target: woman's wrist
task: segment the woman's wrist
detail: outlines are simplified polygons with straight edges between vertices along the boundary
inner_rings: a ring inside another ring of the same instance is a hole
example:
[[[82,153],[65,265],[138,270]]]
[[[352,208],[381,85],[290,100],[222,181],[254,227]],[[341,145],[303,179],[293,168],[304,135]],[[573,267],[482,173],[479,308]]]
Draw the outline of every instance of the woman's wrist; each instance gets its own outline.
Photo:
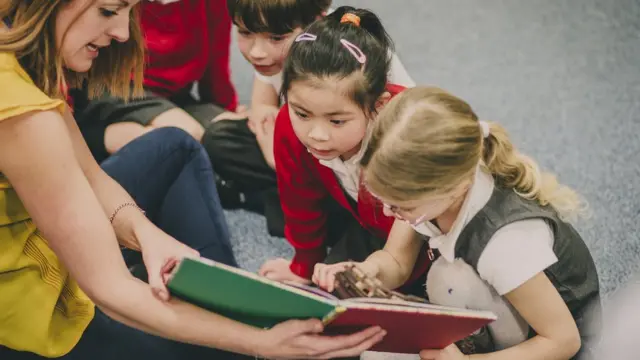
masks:
[[[251,332],[256,332],[245,338],[248,340],[247,345],[247,351],[243,351],[248,355],[253,356],[257,359],[268,359],[272,351],[270,347],[273,343],[268,338],[268,329],[253,328]]]
[[[142,247],[140,240],[145,237],[140,235],[145,232],[147,227],[152,224],[149,221],[142,210],[134,204],[125,206],[121,204],[114,212],[110,218],[113,227],[119,242],[123,246],[130,249],[140,251]]]

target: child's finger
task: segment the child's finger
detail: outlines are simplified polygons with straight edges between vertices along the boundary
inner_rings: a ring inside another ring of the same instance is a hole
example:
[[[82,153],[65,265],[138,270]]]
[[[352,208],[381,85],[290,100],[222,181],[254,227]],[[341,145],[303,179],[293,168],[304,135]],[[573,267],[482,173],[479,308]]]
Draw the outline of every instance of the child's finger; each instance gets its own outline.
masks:
[[[319,263],[314,266],[314,272],[312,276],[312,282],[317,285],[318,285],[319,272],[320,272],[323,265]]]
[[[320,271],[320,279],[321,287],[326,290],[328,290],[328,284],[327,279],[328,273],[330,270],[331,266],[324,266],[322,269],[321,273]]]
[[[336,274],[344,270],[344,268],[340,266],[335,266],[337,267],[333,267],[327,277],[327,281],[329,290],[329,292],[333,292],[335,288],[336,282]]]

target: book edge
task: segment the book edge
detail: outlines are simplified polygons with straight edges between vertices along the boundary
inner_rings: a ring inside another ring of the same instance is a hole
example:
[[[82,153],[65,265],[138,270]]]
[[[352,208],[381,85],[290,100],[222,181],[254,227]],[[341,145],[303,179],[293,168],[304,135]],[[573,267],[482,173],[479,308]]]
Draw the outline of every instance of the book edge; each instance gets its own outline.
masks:
[[[381,310],[395,312],[415,313],[429,315],[438,315],[459,318],[469,318],[496,321],[497,317],[493,312],[476,310],[460,309],[453,308],[451,309],[438,309],[419,307],[415,306],[397,305],[361,303],[346,301],[341,301],[340,305],[348,310],[350,309]]]
[[[337,301],[306,291],[300,289],[280,282],[263,277],[249,271],[240,268],[236,268],[229,265],[205,258],[185,258],[179,262],[179,263],[174,274],[171,277],[169,281],[173,279],[174,275],[178,273],[178,270],[185,261],[191,261],[209,266],[216,267],[220,269],[228,271],[237,275],[245,277],[264,284],[273,286],[282,290],[299,295],[329,305],[336,307],[338,305]]]

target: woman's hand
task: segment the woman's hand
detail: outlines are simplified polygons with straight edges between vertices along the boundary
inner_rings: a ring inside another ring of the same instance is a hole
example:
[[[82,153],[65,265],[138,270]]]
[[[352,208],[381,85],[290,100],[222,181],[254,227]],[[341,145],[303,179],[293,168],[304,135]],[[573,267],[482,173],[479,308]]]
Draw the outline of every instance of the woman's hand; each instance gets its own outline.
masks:
[[[290,320],[279,324],[264,332],[265,336],[259,340],[258,351],[258,356],[273,359],[322,359],[351,357],[359,355],[380,341],[385,336],[386,332],[378,327],[372,327],[350,335],[328,336],[319,335],[324,329],[320,320],[313,319],[309,320]]]
[[[259,275],[275,281],[292,281],[298,283],[307,285],[312,282],[307,279],[299,276],[293,273],[290,268],[291,261],[287,260],[283,258],[279,258],[266,261],[259,270]]]
[[[345,270],[350,266],[354,265],[356,266],[369,276],[376,277],[379,272],[379,267],[372,261],[365,261],[360,263],[352,262],[344,262],[333,264],[325,264],[319,263],[315,265],[312,281],[314,283],[321,288],[329,292],[333,292],[335,288],[336,280],[335,281],[336,274]]]
[[[424,350],[420,352],[420,356],[421,360],[468,360],[469,356],[464,355],[454,343],[444,349],[440,350]]]
[[[170,299],[169,292],[166,287],[166,281],[171,271],[180,260],[186,257],[193,258],[199,257],[199,252],[187,246],[165,233],[150,222],[144,225],[142,229],[136,231],[136,237],[140,245],[143,259],[148,274],[149,284],[154,294],[161,300],[166,301]]]

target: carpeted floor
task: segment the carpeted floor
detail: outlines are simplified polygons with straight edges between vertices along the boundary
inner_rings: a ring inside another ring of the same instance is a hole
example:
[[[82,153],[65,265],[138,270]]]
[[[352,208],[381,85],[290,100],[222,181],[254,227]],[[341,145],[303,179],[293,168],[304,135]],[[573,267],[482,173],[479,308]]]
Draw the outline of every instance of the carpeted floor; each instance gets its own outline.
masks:
[[[590,203],[592,217],[577,224],[592,252],[599,269],[603,292],[608,295],[640,270],[640,108],[640,3],[636,0],[482,0],[361,0],[357,1],[335,1],[334,5],[365,6],[379,14],[396,44],[397,52],[418,84],[440,86],[462,97],[471,103],[482,118],[501,122],[509,131],[519,148],[535,157],[543,167],[558,173],[560,180],[580,191]],[[290,256],[293,252],[283,240],[267,237],[263,219],[241,211],[227,213],[241,266],[254,271],[267,257]],[[232,68],[242,102],[248,103],[252,76],[251,69],[234,47]]]

